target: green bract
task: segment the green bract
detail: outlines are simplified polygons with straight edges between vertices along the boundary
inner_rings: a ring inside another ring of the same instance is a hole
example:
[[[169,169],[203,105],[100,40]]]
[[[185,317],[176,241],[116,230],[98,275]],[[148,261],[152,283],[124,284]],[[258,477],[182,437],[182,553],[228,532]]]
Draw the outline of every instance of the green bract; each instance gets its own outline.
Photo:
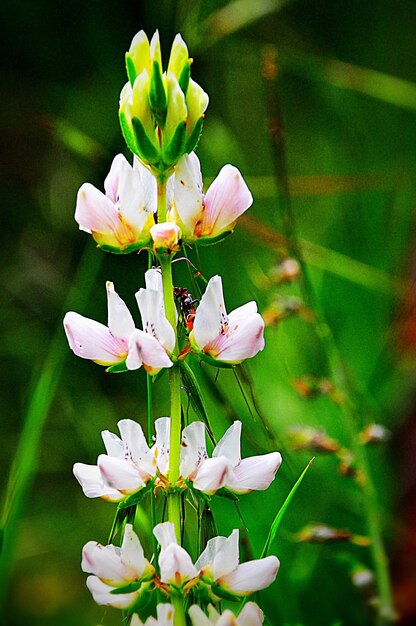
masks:
[[[179,34],[175,37],[172,47],[167,70],[163,73],[158,30],[154,34],[150,43],[145,33],[141,30],[133,39],[130,49],[126,55],[126,65],[129,81],[121,91],[119,115],[121,128],[127,145],[134,154],[157,175],[165,175],[171,172],[180,157],[192,151],[195,147],[201,134],[204,114],[208,104],[208,96],[203,90],[189,75],[192,61],[189,57],[187,46]]]

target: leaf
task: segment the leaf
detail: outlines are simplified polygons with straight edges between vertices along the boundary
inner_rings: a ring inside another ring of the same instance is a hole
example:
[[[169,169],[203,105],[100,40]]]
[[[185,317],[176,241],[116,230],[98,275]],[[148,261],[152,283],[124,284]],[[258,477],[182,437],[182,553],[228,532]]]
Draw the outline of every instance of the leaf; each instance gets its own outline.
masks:
[[[129,53],[126,53],[125,58],[127,74],[132,87],[133,87],[134,83],[135,80],[137,75],[133,59]]]
[[[119,111],[119,115],[120,127],[121,127],[122,133],[128,147],[133,154],[137,154],[138,151],[134,135],[131,127],[124,112]]]
[[[192,152],[196,147],[199,141],[202,131],[204,116],[202,115],[196,122],[194,127],[189,137],[186,142],[184,151],[188,154]]]
[[[154,165],[159,164],[160,156],[158,151],[152,143],[147,135],[143,125],[139,118],[135,117],[132,120],[134,132],[137,144],[136,154],[138,152],[142,159]]]
[[[267,556],[269,549],[277,533],[279,527],[284,515],[304,477],[309,469],[315,457],[313,457],[309,462],[303,471],[299,478],[294,485],[291,490],[277,514],[273,522],[269,531],[267,539],[261,554],[261,558]]]
[[[164,163],[166,167],[169,167],[175,163],[182,156],[186,130],[186,122],[180,121],[175,130],[172,139],[164,152],[162,157]]]
[[[120,373],[124,372],[129,371],[126,365],[126,360],[125,360],[120,363],[117,363],[111,366],[107,367],[105,371],[109,373]]]
[[[163,126],[166,118],[167,106],[167,99],[165,89],[162,78],[161,69],[158,61],[153,61],[153,68],[150,85],[149,98],[152,112],[157,122],[160,126]]]
[[[216,444],[214,436],[212,432],[207,413],[205,407],[200,386],[191,367],[184,361],[180,361],[180,365],[182,373],[182,379],[185,389],[189,396],[192,408],[199,419],[205,423],[209,435],[214,445]]]
[[[136,506],[153,487],[153,480],[150,480],[144,488],[128,497],[127,499],[118,504],[120,510],[128,508],[134,506]]]

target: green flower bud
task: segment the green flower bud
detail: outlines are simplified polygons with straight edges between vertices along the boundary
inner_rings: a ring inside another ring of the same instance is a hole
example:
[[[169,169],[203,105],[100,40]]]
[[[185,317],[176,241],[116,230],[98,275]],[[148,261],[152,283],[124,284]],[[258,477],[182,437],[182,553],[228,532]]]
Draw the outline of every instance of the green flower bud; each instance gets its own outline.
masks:
[[[192,61],[189,57],[187,46],[179,34],[174,39],[169,60],[167,72],[163,73],[159,36],[156,30],[150,43],[145,33],[141,30],[134,38],[126,57],[126,64],[129,81],[122,90],[120,101],[120,124],[128,147],[156,175],[171,172],[181,156],[192,151],[197,143],[202,130],[203,117],[208,104],[208,96],[198,84],[190,78],[190,70]]]

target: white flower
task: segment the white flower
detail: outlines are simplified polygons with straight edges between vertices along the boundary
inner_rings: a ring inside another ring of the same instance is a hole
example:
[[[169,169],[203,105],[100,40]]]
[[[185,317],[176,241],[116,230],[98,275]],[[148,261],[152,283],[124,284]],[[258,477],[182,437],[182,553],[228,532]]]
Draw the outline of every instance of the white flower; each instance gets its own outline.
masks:
[[[228,609],[221,614],[219,614],[211,603],[208,607],[208,616],[203,612],[199,606],[195,605],[191,606],[189,610],[189,615],[191,618],[193,626],[262,626],[264,617],[263,613],[257,605],[252,602],[247,602],[237,617]]]
[[[175,169],[175,173],[170,184],[173,185],[174,205],[172,209],[177,213],[183,228],[184,236],[188,241],[211,240],[227,232],[232,231],[239,216],[251,206],[253,198],[239,170],[230,164],[225,165],[204,195],[202,189],[203,185],[199,159],[194,152],[183,156],[179,161]]]
[[[145,274],[146,287],[139,290],[136,294],[136,298],[142,319],[143,331],[135,330],[130,337],[128,347],[129,351],[126,363],[127,368],[132,370],[138,368],[142,365],[151,375],[155,374],[163,367],[171,367],[173,364],[167,354],[173,351],[175,344],[175,332],[167,318],[165,313],[161,273],[155,269],[150,269]]]
[[[198,571],[193,564],[190,556],[185,549],[178,545],[173,524],[169,522],[159,523],[154,529],[153,532],[161,547],[158,561],[160,570],[160,578],[163,583],[172,584],[178,587],[182,586],[182,584],[198,575]]]
[[[252,301],[234,310],[228,316],[225,308],[221,277],[217,275],[211,278],[203,295],[200,303],[196,311],[193,330],[190,335],[191,347],[203,358],[218,366],[222,364],[229,365],[237,364],[248,358],[253,357],[264,348],[264,322],[257,310],[256,302]]]
[[[219,595],[229,594],[239,596],[248,595],[267,587],[274,581],[279,567],[279,562],[275,555],[239,564],[239,533],[236,528],[228,538],[219,536],[209,540],[205,549],[194,566],[199,570],[202,580],[209,583],[214,594]]]
[[[174,608],[171,604],[163,603],[159,603],[156,608],[157,612],[157,619],[151,616],[143,623],[137,614],[133,615],[129,626],[174,626]]]
[[[94,575],[87,577],[87,585],[96,603],[102,605],[107,605],[123,609],[133,606],[141,594],[141,583],[152,578],[154,574],[154,569],[145,558],[141,544],[131,525],[126,523],[121,549],[112,545],[103,546],[92,541],[84,545],[81,567],[83,571]],[[121,589],[128,586],[126,593]],[[120,593],[113,593],[120,588]]]
[[[81,230],[91,233],[93,237],[100,247],[118,253],[134,251],[148,244],[150,240],[149,228],[154,224],[153,214],[157,207],[157,187],[155,179],[149,171],[135,158],[134,167],[129,164],[123,155],[119,154],[114,159],[109,173],[104,183],[105,195],[89,183],[83,184],[78,192],[75,216]]]
[[[174,342],[174,332],[161,309],[160,300],[164,296],[160,293],[156,295],[152,290],[143,289],[138,292],[144,292],[142,298],[143,304],[139,304],[145,331],[136,329],[131,315],[125,303],[115,291],[112,283],[107,281],[108,319],[108,327],[102,324],[73,312],[66,313],[64,320],[64,327],[70,347],[76,355],[96,362],[111,368],[128,369],[134,370],[139,368],[143,365],[147,372],[154,376],[162,368],[174,365],[166,352],[173,350]]]
[[[124,362],[128,354],[128,345],[129,339],[135,329],[134,321],[126,305],[114,289],[113,283],[107,282],[108,325],[106,326],[100,323],[73,312],[68,312],[64,319],[64,327],[70,347],[76,355],[82,358],[92,360],[102,365],[111,366]]]
[[[241,459],[241,447],[240,442],[242,425],[240,421],[235,421],[218,443],[213,452],[212,458],[208,458],[205,442],[205,425],[201,422],[193,422],[183,430],[182,436],[181,459],[180,468],[182,477],[192,482],[195,488],[207,494],[213,494],[219,489],[224,488],[235,493],[241,494],[254,490],[266,490],[273,480],[282,460],[280,453],[276,452]]]
[[[89,465],[77,462],[72,470],[87,497],[92,498],[100,497],[106,500],[114,502],[120,501],[144,488],[148,482],[156,476],[157,471],[164,476],[169,468],[169,452],[170,418],[163,417],[155,420],[156,438],[154,446],[149,448],[140,425],[129,419],[118,421],[118,427],[121,434],[121,439],[116,435],[108,431],[103,431],[102,436],[107,453],[99,456],[96,465]]]

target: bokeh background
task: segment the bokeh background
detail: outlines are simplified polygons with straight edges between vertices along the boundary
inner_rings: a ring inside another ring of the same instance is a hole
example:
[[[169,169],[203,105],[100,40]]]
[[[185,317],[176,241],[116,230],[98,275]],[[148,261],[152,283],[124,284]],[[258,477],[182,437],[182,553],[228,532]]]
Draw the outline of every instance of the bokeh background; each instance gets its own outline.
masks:
[[[211,423],[217,437],[236,416],[245,421],[244,455],[280,448],[286,460],[269,492],[253,494],[241,500],[241,512],[250,532],[245,552],[258,556],[273,517],[314,451],[295,451],[292,428],[318,428],[348,449],[350,441],[334,392],[328,391],[329,366],[308,305],[296,285],[277,285],[276,265],[287,255],[288,211],[295,216],[295,230],[321,312],[328,323],[349,375],[364,423],[382,423],[392,432],[389,441],[368,449],[392,571],[395,598],[402,625],[416,623],[416,484],[415,369],[416,331],[414,289],[415,267],[416,107],[415,2],[383,0],[236,0],[227,3],[216,0],[134,2],[22,0],[2,7],[1,34],[2,237],[0,273],[2,296],[0,312],[2,379],[0,447],[3,518],[10,520],[4,536],[0,576],[4,624],[40,626],[110,626],[121,622],[117,610],[96,607],[89,595],[79,566],[81,546],[88,540],[106,541],[114,510],[109,503],[85,500],[71,470],[74,461],[93,462],[101,451],[100,429],[116,430],[117,419],[129,417],[146,423],[145,376],[140,372],[109,376],[100,367],[71,355],[62,331],[63,312],[72,309],[105,322],[105,280],[110,279],[134,312],[134,293],[143,283],[146,255],[121,258],[96,251],[90,238],[78,230],[73,218],[77,188],[87,180],[101,188],[114,154],[126,150],[117,122],[118,96],[125,79],[124,55],[134,34],[142,27],[150,35],[159,27],[165,59],[176,31],[182,33],[194,58],[193,76],[211,96],[204,133],[197,151],[208,182],[227,161],[240,167],[256,199],[232,238],[202,252],[197,264],[206,277],[222,273],[229,310],[254,297],[267,317],[266,348],[244,371],[252,380],[255,409],[249,383],[244,382],[246,402],[231,371],[222,371],[217,381],[208,366],[200,370]],[[261,598],[271,624],[290,626],[362,625],[375,623],[371,589],[359,589],[352,574],[372,568],[369,550],[357,540],[318,545],[300,540],[299,532],[310,523],[321,523],[366,537],[362,495],[353,476],[342,476],[336,454],[318,454],[285,517],[273,549],[282,562],[277,581]],[[214,505],[222,533],[242,524],[231,501]],[[155,398],[157,415],[167,414],[165,390],[162,382]],[[190,288],[187,267],[176,265],[176,283]],[[145,507],[138,516],[144,531],[150,527]],[[17,496],[13,486],[27,485]],[[19,473],[12,464],[18,454]]]

